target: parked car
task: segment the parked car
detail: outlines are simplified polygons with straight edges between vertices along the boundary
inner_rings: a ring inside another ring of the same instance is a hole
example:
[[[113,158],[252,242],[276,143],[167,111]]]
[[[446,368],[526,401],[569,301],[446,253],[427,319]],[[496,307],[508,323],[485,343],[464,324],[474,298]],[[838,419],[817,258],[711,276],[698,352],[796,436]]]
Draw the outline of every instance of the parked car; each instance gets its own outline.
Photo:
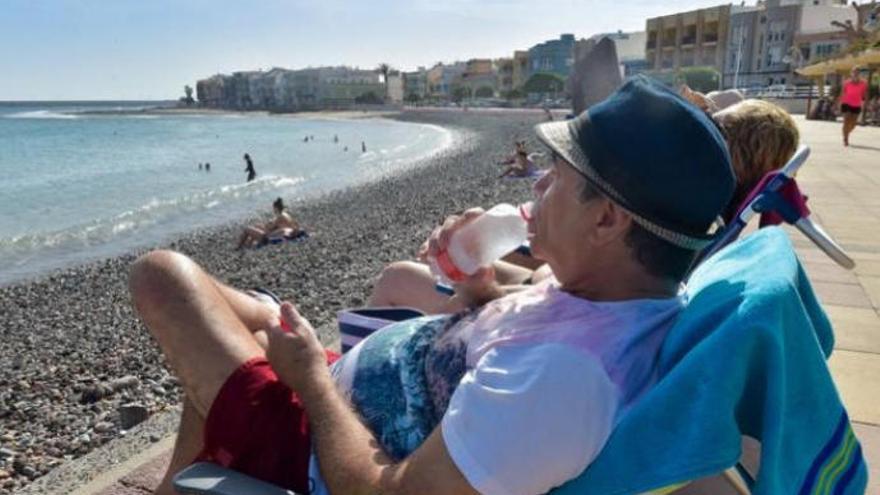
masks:
[[[787,86],[783,84],[776,84],[767,87],[763,94],[764,97],[780,98],[793,97],[795,93],[795,89],[791,86]]]

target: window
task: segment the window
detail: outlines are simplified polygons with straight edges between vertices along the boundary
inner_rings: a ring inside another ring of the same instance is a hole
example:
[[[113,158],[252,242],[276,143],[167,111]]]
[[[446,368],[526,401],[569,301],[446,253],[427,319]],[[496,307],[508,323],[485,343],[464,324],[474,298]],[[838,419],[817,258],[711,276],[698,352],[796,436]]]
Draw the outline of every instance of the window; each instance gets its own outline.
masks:
[[[782,63],[783,53],[783,46],[774,46],[769,48],[768,52],[767,61],[768,66],[772,65],[776,65]]]
[[[768,41],[774,41],[778,42],[783,41],[785,37],[785,33],[787,29],[788,25],[787,21],[774,21],[769,24],[768,30],[769,33],[768,37]]]

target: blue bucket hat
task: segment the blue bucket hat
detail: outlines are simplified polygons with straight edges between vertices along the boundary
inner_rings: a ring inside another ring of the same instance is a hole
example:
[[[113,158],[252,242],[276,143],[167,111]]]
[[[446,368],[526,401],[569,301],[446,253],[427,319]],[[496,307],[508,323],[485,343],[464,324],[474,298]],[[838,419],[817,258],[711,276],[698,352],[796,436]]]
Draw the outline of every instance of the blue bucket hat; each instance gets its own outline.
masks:
[[[539,124],[536,129],[539,138],[604,194],[629,212],[636,223],[655,235],[681,248],[699,251],[715,238],[708,231],[732,197],[736,182],[725,140],[717,127],[706,114],[663,84],[643,76],[638,76],[627,81],[618,91],[572,120]]]

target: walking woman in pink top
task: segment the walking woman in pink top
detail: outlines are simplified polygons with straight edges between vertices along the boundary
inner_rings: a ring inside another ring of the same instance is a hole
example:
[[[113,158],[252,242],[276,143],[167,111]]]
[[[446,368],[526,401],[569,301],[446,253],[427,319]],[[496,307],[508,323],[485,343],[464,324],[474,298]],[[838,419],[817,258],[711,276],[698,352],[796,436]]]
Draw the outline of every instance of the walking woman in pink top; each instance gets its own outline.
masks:
[[[860,114],[868,92],[868,83],[860,77],[860,72],[858,67],[853,67],[851,71],[851,78],[846,80],[843,85],[840,100],[841,112],[844,118],[843,125],[843,138],[845,146],[849,146],[849,135],[856,126],[858,118]]]

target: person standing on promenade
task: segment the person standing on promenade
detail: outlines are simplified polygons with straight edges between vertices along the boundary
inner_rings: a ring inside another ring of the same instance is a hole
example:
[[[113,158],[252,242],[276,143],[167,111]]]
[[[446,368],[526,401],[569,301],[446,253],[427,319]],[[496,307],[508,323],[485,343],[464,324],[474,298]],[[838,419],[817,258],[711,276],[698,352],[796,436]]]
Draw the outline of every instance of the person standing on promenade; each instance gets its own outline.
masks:
[[[364,141],[362,141],[362,151],[364,154],[367,150],[366,146]]]
[[[248,174],[247,178],[247,182],[253,181],[257,175],[255,170],[253,164],[252,160],[248,153],[244,153],[244,159],[247,165],[245,170]]]
[[[844,82],[841,93],[840,100],[841,113],[843,114],[843,140],[845,146],[849,146],[849,136],[857,124],[859,116],[868,93],[868,83],[860,77],[860,72],[858,67],[853,67],[851,71],[851,77]]]

